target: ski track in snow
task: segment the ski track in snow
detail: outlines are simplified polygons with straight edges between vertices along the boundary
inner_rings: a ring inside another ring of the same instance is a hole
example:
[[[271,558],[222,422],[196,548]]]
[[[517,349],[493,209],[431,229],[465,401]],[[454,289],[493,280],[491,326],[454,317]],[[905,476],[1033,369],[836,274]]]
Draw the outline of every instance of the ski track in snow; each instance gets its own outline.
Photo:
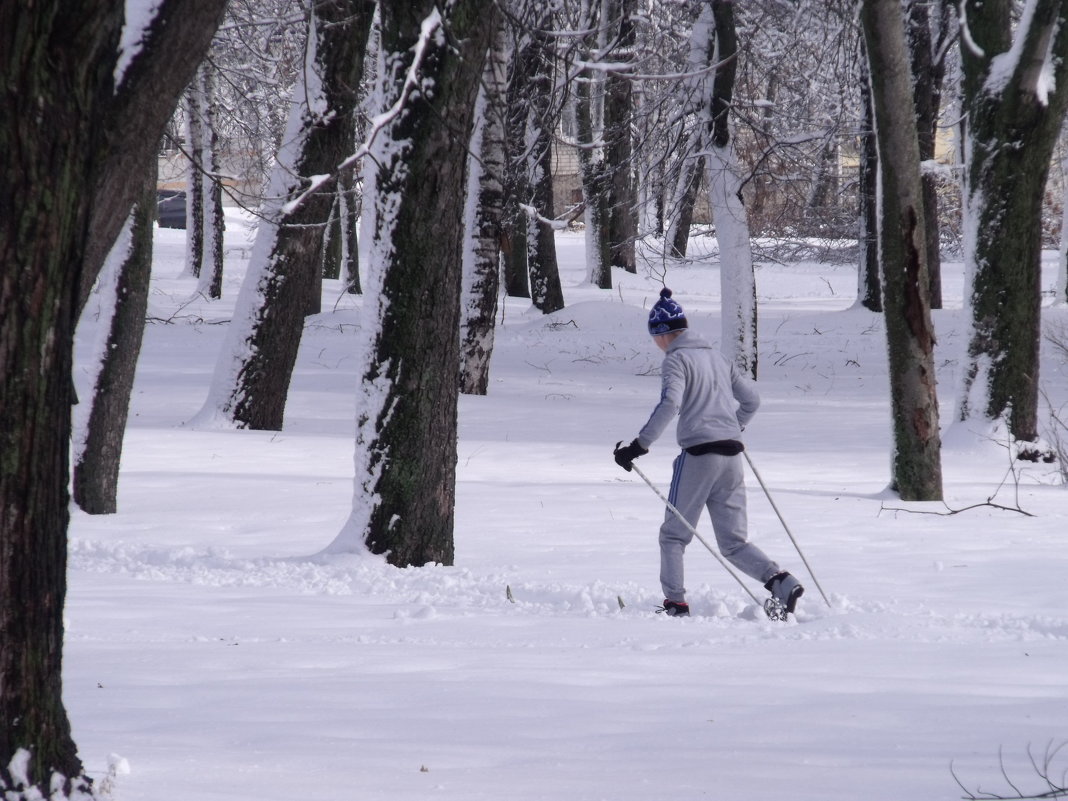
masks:
[[[396,618],[428,618],[475,615],[483,611],[494,615],[626,618],[653,615],[660,597],[633,585],[616,587],[597,581],[584,585],[512,581],[504,574],[478,574],[468,569],[437,565],[406,569],[393,568],[375,556],[334,556],[315,558],[236,558],[219,549],[157,548],[143,545],[72,540],[70,547],[70,568],[88,573],[118,574],[138,581],[180,583],[213,588],[255,587],[304,595],[354,596],[396,606]],[[921,603],[881,602],[832,594],[830,608],[811,585],[797,614],[785,624],[764,620],[762,612],[739,592],[727,593],[705,589],[691,597],[692,618],[671,623],[717,628],[716,636],[732,631],[742,636],[771,636],[798,639],[898,639],[916,642],[1025,642],[1037,640],[1068,641],[1068,622],[1050,616],[956,611],[949,613]]]

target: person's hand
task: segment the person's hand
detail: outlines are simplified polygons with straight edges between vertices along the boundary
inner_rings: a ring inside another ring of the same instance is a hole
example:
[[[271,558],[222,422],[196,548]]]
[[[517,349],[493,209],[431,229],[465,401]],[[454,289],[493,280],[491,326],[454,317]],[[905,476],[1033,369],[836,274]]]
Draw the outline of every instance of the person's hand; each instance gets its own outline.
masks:
[[[624,446],[618,441],[613,453],[614,459],[619,466],[623,467],[626,471],[631,472],[633,465],[633,460],[647,453],[648,449],[642,447],[636,438],[628,445]]]

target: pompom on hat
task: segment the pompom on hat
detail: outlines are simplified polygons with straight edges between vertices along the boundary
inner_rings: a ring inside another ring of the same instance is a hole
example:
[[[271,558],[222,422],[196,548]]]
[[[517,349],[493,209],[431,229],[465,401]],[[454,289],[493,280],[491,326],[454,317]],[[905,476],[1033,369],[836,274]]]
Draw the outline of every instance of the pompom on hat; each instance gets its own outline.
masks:
[[[684,311],[677,301],[673,300],[671,290],[665,287],[660,293],[660,298],[651,309],[648,320],[648,327],[650,335],[655,336],[669,333],[673,331],[688,329],[688,326]]]

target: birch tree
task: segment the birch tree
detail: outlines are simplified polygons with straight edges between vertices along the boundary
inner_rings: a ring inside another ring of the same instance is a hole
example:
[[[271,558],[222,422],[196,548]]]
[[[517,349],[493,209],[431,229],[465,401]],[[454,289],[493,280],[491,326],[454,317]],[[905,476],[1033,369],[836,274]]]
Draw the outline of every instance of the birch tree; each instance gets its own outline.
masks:
[[[743,171],[732,134],[730,112],[737,66],[737,37],[734,19],[734,4],[729,0],[712,0],[695,25],[695,38],[707,37],[708,65],[716,65],[712,79],[704,81],[703,120],[707,138],[706,159],[709,196],[720,252],[721,295],[723,304],[721,349],[740,369],[755,378],[757,373],[757,314],[755,278],[747,215],[742,193]]]
[[[580,44],[576,58],[578,63],[572,89],[570,113],[572,114],[585,208],[585,229],[587,280],[590,284],[603,289],[612,288],[611,251],[609,239],[610,211],[610,172],[605,151],[604,124],[604,72],[596,65],[607,49],[607,28],[601,13],[601,0],[585,0],[575,23]]]
[[[510,36],[505,26],[499,25],[486,61],[483,78],[476,103],[467,175],[464,216],[465,242],[462,259],[460,392],[467,394],[485,395],[488,387],[490,358],[493,349],[500,275],[505,158],[505,102],[507,95],[507,68],[510,57]]]
[[[862,0],[861,13],[869,60],[879,168],[878,235],[888,347],[894,441],[891,484],[904,500],[941,500],[940,437],[933,357],[934,333],[930,315],[919,147],[912,101],[912,86],[901,5],[880,0]]]
[[[185,193],[186,203],[186,223],[184,275],[199,278],[203,263],[205,230],[204,199],[204,155],[206,151],[205,142],[207,135],[205,123],[205,107],[207,103],[202,76],[206,68],[202,63],[186,91],[184,101],[186,136],[189,157],[186,169]]]
[[[967,124],[965,138],[965,237],[966,297],[970,318],[966,359],[957,406],[957,418],[981,429],[1004,417],[1015,440],[1029,442],[1037,439],[1041,287],[1042,203],[1053,150],[1068,100],[1068,4],[1061,0],[1027,0],[1018,21],[1013,18],[1013,3],[965,0],[961,4],[961,52],[963,72],[963,101]]]
[[[6,801],[52,798],[88,799],[91,788],[76,749],[62,696],[63,610],[65,600],[74,323],[142,185],[130,177],[147,173],[166,124],[222,18],[224,0],[162,0],[145,19],[131,19],[123,36],[124,4],[121,0],[41,0],[33,3],[0,3],[0,70],[5,88],[0,98],[0,238],[0,596],[0,793]]]
[[[200,162],[205,175],[202,183],[203,235],[203,244],[198,277],[198,292],[206,298],[221,299],[224,255],[225,220],[222,199],[222,184],[220,138],[217,122],[218,118],[218,100],[215,90],[216,82],[215,67],[207,61],[198,71],[195,82],[199,83],[204,119],[204,147]]]
[[[509,296],[530,298],[534,307],[546,314],[561,310],[564,304],[555,247],[552,153],[555,131],[559,118],[554,65],[556,61],[553,31],[556,14],[552,7],[537,0],[526,0],[518,4],[518,16],[511,21],[516,42],[512,50],[507,102],[505,206],[502,237],[506,288]]]
[[[365,189],[374,206],[365,209],[361,239],[368,249],[366,295],[362,324],[363,358],[358,404],[353,508],[349,520],[326,552],[372,551],[398,566],[452,562],[459,368],[459,318],[464,208],[455,188],[463,186],[476,96],[485,56],[495,30],[497,7],[474,0],[456,0],[441,7],[430,0],[383,0],[379,5],[381,24],[379,64]]]

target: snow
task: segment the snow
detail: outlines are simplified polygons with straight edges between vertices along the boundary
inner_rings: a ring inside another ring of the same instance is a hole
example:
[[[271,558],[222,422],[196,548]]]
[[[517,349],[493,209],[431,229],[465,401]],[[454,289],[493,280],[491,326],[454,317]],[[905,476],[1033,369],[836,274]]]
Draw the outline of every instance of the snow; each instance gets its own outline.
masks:
[[[124,224],[105,261],[94,289],[96,314],[95,319],[86,323],[94,329],[92,356],[86,359],[84,378],[87,391],[85,397],[92,397],[107,356],[108,343],[111,338],[110,325],[100,325],[99,321],[113,319],[118,303],[118,288],[120,277],[133,245],[132,231],[133,219],[132,214]],[[71,457],[72,466],[78,464],[84,452],[88,430],[91,407],[89,403],[74,405],[72,412],[72,423],[73,431]]]
[[[118,56],[114,73],[114,84],[116,88],[121,87],[127,70],[141,50],[144,36],[148,31],[163,0],[125,0],[124,21],[120,37]]]
[[[809,585],[794,621],[772,624],[697,542],[687,554],[692,619],[668,619],[652,611],[659,604],[657,530],[663,506],[647,486],[612,463],[612,446],[635,435],[657,399],[659,353],[645,334],[646,309],[661,285],[656,276],[615,273],[611,292],[587,286],[581,234],[557,234],[568,308],[546,318],[515,298],[503,304],[488,396],[460,399],[455,566],[397,569],[368,554],[323,554],[351,513],[360,300],[328,280],[323,314],[308,320],[283,432],[195,430],[185,424],[203,403],[229,314],[247,261],[246,218],[230,217],[223,301],[189,300],[193,279],[182,279],[182,231],[158,230],[150,315],[126,438],[117,515],[72,514],[64,698],[85,767],[119,801],[285,801],[307,798],[479,801],[698,799],[832,801],[960,798],[962,788],[1008,792],[1000,763],[1021,789],[1042,789],[1027,756],[1068,738],[1066,493],[1052,465],[1029,466],[1014,480],[998,443],[958,436],[944,454],[946,504],[956,509],[993,499],[1034,516],[982,506],[951,516],[941,504],[904,504],[887,494],[890,442],[884,333],[881,318],[854,307],[856,272],[850,265],[759,263],[761,410],[745,433],[750,455],[832,602],[824,605],[755,479],[748,477],[751,536]],[[716,336],[720,286],[712,239],[694,238],[686,266],[670,266],[666,279],[694,327]],[[935,312],[942,402],[949,409],[964,346],[961,265],[948,263],[944,286],[951,308]],[[1068,365],[1047,348],[1041,384],[1058,403],[1068,397]],[[667,436],[638,465],[663,489],[675,451]],[[79,365],[92,350],[94,331],[81,327]],[[1064,322],[1062,305],[1045,313]],[[1067,766],[1055,756],[1054,778]]]

